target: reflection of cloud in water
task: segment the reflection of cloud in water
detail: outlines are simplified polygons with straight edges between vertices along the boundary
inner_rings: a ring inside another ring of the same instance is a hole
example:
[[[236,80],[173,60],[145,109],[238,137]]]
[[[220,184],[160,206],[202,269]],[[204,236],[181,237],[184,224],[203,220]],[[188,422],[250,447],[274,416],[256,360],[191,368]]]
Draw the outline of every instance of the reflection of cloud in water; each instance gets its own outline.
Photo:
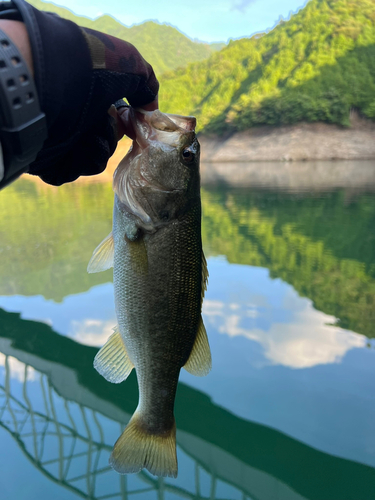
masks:
[[[96,346],[100,347],[105,344],[110,335],[113,333],[114,321],[103,321],[96,319],[86,319],[81,321],[72,321],[70,330],[68,336],[85,345]]]
[[[255,325],[248,327],[242,324],[248,322],[267,314],[267,310],[262,311],[252,304],[244,305],[232,303],[228,305],[222,302],[206,300],[203,306],[203,312],[207,321],[217,328],[218,332],[232,337],[241,336],[259,343],[264,349],[264,356],[273,364],[277,364],[293,368],[308,368],[319,364],[338,363],[342,360],[347,351],[357,347],[365,347],[366,339],[358,334],[328,325],[334,322],[335,318],[315,310],[310,300],[301,298],[298,310],[293,311],[293,318],[289,323],[273,322],[268,330],[264,330]],[[300,308],[302,300],[305,306]]]
[[[27,380],[32,381],[36,380],[36,374],[35,370],[31,366],[27,366],[23,363],[11,356],[8,356],[8,363],[11,377],[16,379],[21,382],[25,382],[25,368],[27,372]],[[0,353],[0,367],[5,369],[6,360],[6,356],[2,353]]]

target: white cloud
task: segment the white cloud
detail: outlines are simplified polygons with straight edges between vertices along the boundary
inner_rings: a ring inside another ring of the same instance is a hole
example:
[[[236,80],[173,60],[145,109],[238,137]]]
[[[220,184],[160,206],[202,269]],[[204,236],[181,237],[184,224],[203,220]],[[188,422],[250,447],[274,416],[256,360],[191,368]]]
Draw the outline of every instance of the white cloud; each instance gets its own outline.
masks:
[[[256,2],[258,0],[242,0],[238,2],[237,1],[233,2],[232,9],[234,10],[238,10],[242,13],[244,13],[250,5]]]
[[[96,346],[100,347],[105,344],[109,337],[113,333],[113,329],[115,325],[114,321],[103,321],[95,319],[86,319],[82,321],[72,321],[68,336],[85,345]]]
[[[224,315],[224,311],[225,305],[223,302],[211,300],[204,300],[203,305],[203,313],[208,316],[222,316]]]
[[[264,356],[271,363],[297,369],[312,367],[321,364],[339,363],[347,352],[354,348],[363,348],[366,344],[366,338],[358,334],[329,325],[334,322],[334,318],[314,309],[309,300],[303,299],[305,303],[303,308],[293,312],[290,322],[273,322],[268,330],[263,330],[259,327],[245,328],[241,326],[241,321],[247,317],[254,319],[261,315],[260,310],[237,307],[236,314],[232,314],[233,309],[232,304],[228,307],[223,303],[206,301],[202,311],[210,323],[215,325],[219,333],[228,335],[232,337],[241,336],[259,343],[264,349]],[[263,311],[263,315],[268,313]]]
[[[27,374],[27,380],[32,381],[36,379],[36,373],[33,367],[27,366],[27,370],[25,364],[21,362],[17,359],[11,356],[8,356],[8,363],[10,375],[11,378],[16,379],[20,382],[25,382],[25,374]],[[0,366],[5,368],[6,362],[6,356],[2,353],[0,353]]]
[[[240,309],[240,305],[235,303],[231,303],[229,306],[231,310],[236,310]]]

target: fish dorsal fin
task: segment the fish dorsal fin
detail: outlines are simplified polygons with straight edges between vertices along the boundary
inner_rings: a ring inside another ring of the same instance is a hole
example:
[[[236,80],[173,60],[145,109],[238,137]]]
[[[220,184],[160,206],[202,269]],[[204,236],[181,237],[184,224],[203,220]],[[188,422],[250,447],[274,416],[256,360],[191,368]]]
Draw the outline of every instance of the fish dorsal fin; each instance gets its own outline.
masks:
[[[95,273],[107,270],[113,267],[114,251],[114,243],[112,231],[97,247],[94,251],[87,268],[88,273]]]
[[[202,252],[202,282],[201,299],[201,303],[203,303],[204,296],[207,289],[208,280],[209,274],[207,266],[207,262],[203,250]]]
[[[192,351],[188,360],[184,367],[188,372],[194,375],[199,376],[204,376],[208,374],[212,366],[211,353],[207,336],[206,330],[201,316],[197,335],[195,341]]]
[[[114,332],[103,347],[99,351],[95,357],[94,362],[94,368],[108,381],[114,383],[119,383],[125,380],[129,375],[134,367],[133,363],[130,360],[118,329],[118,325],[113,329]]]

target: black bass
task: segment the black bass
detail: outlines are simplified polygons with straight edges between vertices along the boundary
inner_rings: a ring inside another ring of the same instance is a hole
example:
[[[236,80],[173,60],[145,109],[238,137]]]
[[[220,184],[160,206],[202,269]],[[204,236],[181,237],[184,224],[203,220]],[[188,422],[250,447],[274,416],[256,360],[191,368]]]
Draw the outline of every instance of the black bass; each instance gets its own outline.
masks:
[[[131,110],[136,136],[131,149],[115,171],[113,184],[115,195],[113,223],[113,231],[96,249],[88,266],[88,272],[100,272],[113,266],[116,315],[119,325],[95,358],[94,366],[109,382],[119,383],[126,379],[134,367],[136,371],[139,388],[139,404],[124,432],[116,442],[110,458],[110,465],[119,473],[139,472],[144,467],[157,476],[177,477],[176,428],[174,416],[174,402],[180,369],[184,367],[190,373],[200,376],[206,375],[211,368],[211,354],[201,314],[202,303],[208,275],[201,239],[201,214],[199,157],[200,149],[195,133],[195,118],[164,114],[158,110],[151,112],[139,112]]]

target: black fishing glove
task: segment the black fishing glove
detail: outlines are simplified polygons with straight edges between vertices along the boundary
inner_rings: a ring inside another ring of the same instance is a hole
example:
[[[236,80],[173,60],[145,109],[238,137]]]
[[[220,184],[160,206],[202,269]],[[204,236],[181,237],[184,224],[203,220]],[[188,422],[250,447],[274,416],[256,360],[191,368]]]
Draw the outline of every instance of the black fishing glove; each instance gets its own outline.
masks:
[[[13,0],[20,12],[29,34],[33,57],[35,80],[41,108],[46,115],[48,128],[48,138],[36,159],[30,166],[29,173],[40,176],[47,183],[58,185],[75,180],[81,175],[94,175],[103,171],[117,144],[117,134],[115,121],[107,112],[112,103],[125,97],[133,107],[141,107],[155,100],[159,85],[151,66],[145,61],[134,46],[116,38],[96,31],[80,27],[70,21],[61,18],[53,14],[39,11],[23,0]]]

